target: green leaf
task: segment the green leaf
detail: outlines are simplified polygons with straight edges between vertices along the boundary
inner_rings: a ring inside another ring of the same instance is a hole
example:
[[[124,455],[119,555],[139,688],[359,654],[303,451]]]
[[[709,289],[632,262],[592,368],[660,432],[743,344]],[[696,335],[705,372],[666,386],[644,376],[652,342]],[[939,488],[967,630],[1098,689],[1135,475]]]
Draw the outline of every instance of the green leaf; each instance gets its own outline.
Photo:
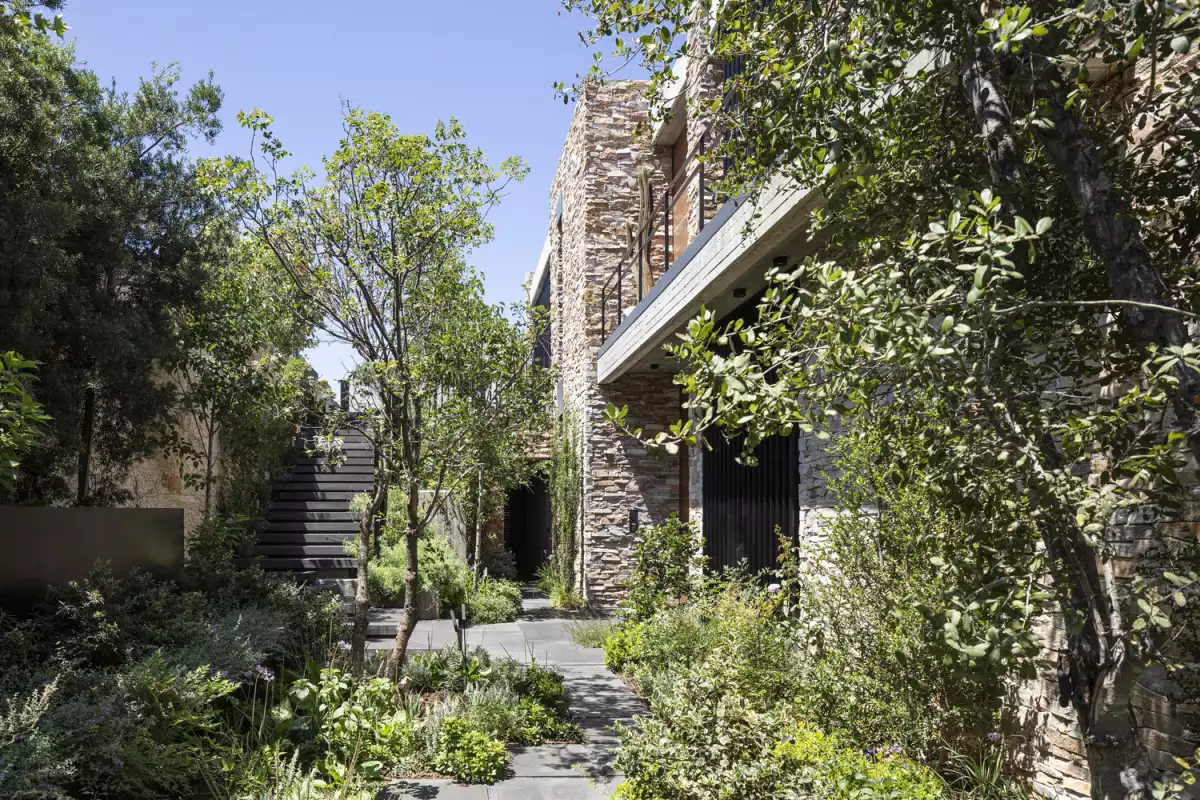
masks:
[[[1128,47],[1126,51],[1125,57],[1130,60],[1136,59],[1142,50],[1144,43],[1144,35],[1137,37]]]

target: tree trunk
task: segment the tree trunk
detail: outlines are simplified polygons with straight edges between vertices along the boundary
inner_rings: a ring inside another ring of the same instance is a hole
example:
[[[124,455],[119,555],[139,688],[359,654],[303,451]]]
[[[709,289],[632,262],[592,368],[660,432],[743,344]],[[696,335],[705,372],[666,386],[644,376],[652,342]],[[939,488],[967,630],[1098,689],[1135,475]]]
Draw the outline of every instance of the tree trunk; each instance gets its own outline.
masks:
[[[474,576],[476,581],[480,578],[481,570],[482,540],[483,514],[483,472],[481,468],[479,473],[477,494],[473,561]]]
[[[1023,213],[1024,175],[1024,161],[1013,129],[1011,112],[995,81],[990,56],[982,50],[964,65],[961,75],[962,84],[967,100],[975,114],[976,125],[987,151],[991,180],[994,187],[1000,194],[1008,221]]]
[[[394,678],[398,679],[400,670],[406,658],[408,644],[418,619],[418,608],[417,604],[420,585],[418,566],[418,544],[421,531],[419,500],[419,484],[410,480],[407,509],[408,515],[407,529],[405,538],[406,556],[404,611],[402,622],[398,628],[393,648],[388,660],[388,673]]]
[[[213,451],[215,440],[215,426],[210,424],[207,438],[206,453],[205,451],[206,461],[205,490],[204,505],[204,518],[207,520],[211,518],[211,490],[213,475],[213,470],[214,456]]]
[[[359,523],[356,556],[356,584],[351,643],[350,672],[357,677],[361,677],[364,671],[366,642],[370,603],[368,587],[371,534],[387,496],[387,483],[377,479],[370,504]]]
[[[79,456],[77,478],[77,505],[85,505],[90,492],[90,467],[93,449],[93,444],[96,408],[96,397],[94,388],[88,387],[85,391],[82,421],[81,443]]]
[[[1105,268],[1110,290],[1115,299],[1171,307],[1177,307],[1141,235],[1140,224],[1127,200],[1114,186],[1104,166],[1101,153],[1073,110],[1067,106],[1061,75],[1052,70],[1048,89],[1043,93],[1054,126],[1052,131],[1039,129],[1040,138],[1060,173],[1075,204],[1089,244]],[[1122,306],[1117,315],[1123,333],[1144,350],[1156,346],[1160,352],[1169,347],[1185,345],[1188,338],[1182,314],[1138,306]],[[1179,384],[1172,394],[1174,411],[1184,431],[1193,457],[1200,463],[1200,422],[1196,407],[1200,399],[1200,376],[1181,362],[1173,372]]]
[[[1143,665],[1129,657],[1126,647],[1127,632],[1120,607],[1113,607],[1116,596],[1111,567],[1102,575],[1096,549],[1087,540],[1073,516],[1053,491],[1053,473],[1064,466],[1056,446],[1048,436],[1034,442],[1024,425],[998,394],[992,393],[986,381],[980,387],[989,419],[997,433],[1034,457],[1034,470],[1049,485],[1038,490],[1040,481],[1031,482],[1030,490],[1036,491],[1035,503],[1047,512],[1038,529],[1045,547],[1056,601],[1063,616],[1068,656],[1060,701],[1075,708],[1084,741],[1091,780],[1092,797],[1103,800],[1147,797],[1151,770],[1144,748],[1140,743],[1131,704],[1132,692]]]
[[[1139,739],[1131,703],[1133,690],[1143,665],[1130,657],[1126,649],[1126,636],[1119,609],[1112,608],[1112,575],[1101,576],[1095,548],[1087,543],[1075,522],[1065,518],[1052,530],[1043,526],[1043,540],[1054,564],[1054,581],[1067,628],[1069,689],[1067,698],[1077,713],[1088,759],[1092,797],[1101,800],[1148,797],[1152,773],[1145,750]]]
[[[1088,758],[1093,797],[1108,799],[1147,796],[1151,772],[1145,750],[1138,739],[1130,696],[1143,665],[1131,658],[1124,647],[1127,634],[1098,568],[1097,554],[1066,514],[1061,525],[1043,529],[1043,539],[1053,561],[1059,604],[1067,621],[1071,704],[1077,711]],[[1128,205],[1118,196],[1103,169],[1099,153],[1065,102],[1060,88],[1051,100],[1055,126],[1054,135],[1041,134],[1046,147],[1058,167],[1079,210],[1089,242],[1106,267],[1111,290],[1116,299],[1171,305],[1163,280],[1153,265]],[[987,54],[977,56],[963,69],[962,84],[987,150],[990,173],[1009,219],[1022,214],[1025,202],[1024,162],[1012,126],[1010,110],[996,82]],[[1180,314],[1128,307],[1119,314],[1123,328],[1139,346],[1183,344],[1185,334]],[[1177,371],[1181,386],[1174,406],[1188,433],[1189,446],[1200,461],[1200,445],[1194,408],[1197,376]],[[1058,468],[1059,457],[1051,442],[1038,446],[1051,469]]]

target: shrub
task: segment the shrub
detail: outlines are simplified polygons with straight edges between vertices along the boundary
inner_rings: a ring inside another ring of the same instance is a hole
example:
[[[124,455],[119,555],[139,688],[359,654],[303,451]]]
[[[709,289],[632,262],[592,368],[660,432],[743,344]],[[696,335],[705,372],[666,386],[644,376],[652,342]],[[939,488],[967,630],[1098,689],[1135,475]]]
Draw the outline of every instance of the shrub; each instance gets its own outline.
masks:
[[[158,653],[119,672],[91,672],[61,676],[39,692],[27,695],[0,710],[0,747],[6,763],[0,773],[0,789],[5,797],[52,797],[104,796],[150,798],[186,794],[202,773],[214,765],[215,753],[209,742],[221,719],[223,699],[237,689],[237,683],[206,669],[190,670],[170,664]]]
[[[379,779],[388,767],[413,754],[419,747],[414,729],[415,715],[406,705],[395,683],[382,677],[359,682],[337,669],[321,669],[316,680],[307,677],[297,679],[288,686],[281,701],[271,709],[275,729],[292,745],[311,748],[319,757],[315,760],[321,772],[336,784],[341,785],[354,775],[370,779]]]
[[[784,738],[774,749],[774,756],[779,759],[779,769],[791,786],[803,786],[814,795],[839,800],[890,800],[895,797],[910,800],[938,800],[946,795],[945,784],[936,774],[906,758],[899,744],[883,748],[871,748],[865,751],[845,745],[840,739],[804,725],[797,725],[784,733]]]
[[[692,593],[703,566],[703,557],[700,553],[700,538],[694,526],[681,521],[673,512],[666,522],[656,525],[644,526],[639,530],[633,553],[634,567],[628,595],[622,606],[633,619],[643,619],[653,614],[667,601],[676,602]]]
[[[616,767],[626,773],[626,782],[618,789],[618,796],[631,799],[694,800],[721,796],[749,800],[798,796],[862,800],[901,798],[908,800],[933,800],[944,796],[944,784],[935,774],[904,757],[900,746],[865,751],[808,726],[791,722],[791,715],[783,707],[761,713],[741,693],[742,683],[728,658],[716,655],[700,667],[688,671],[677,683],[673,692],[659,698],[652,715],[621,731],[622,741]]]
[[[504,545],[502,541],[490,536],[484,538],[481,559],[481,567],[488,576],[501,580],[516,581],[517,573],[515,555],[511,549]]]
[[[189,532],[187,543],[187,565],[193,574],[220,573],[233,568],[235,561],[250,555],[256,539],[256,532],[253,520],[248,517],[231,515],[216,515],[202,521]]]
[[[567,630],[573,642],[581,647],[594,648],[600,648],[604,647],[608,639],[617,633],[620,628],[616,622],[610,621],[573,621],[567,624]]]
[[[440,607],[444,610],[461,605],[466,599],[470,576],[469,568],[438,531],[430,531],[418,541],[418,570],[421,588],[432,592],[437,596]],[[380,557],[372,560],[368,578],[368,588],[373,606],[400,607],[404,602],[404,578],[406,571],[406,544],[402,538],[392,543],[382,545]]]
[[[766,800],[786,796],[773,749],[784,727],[773,715],[757,713],[736,692],[730,673],[713,664],[711,670],[694,670],[674,684],[674,691],[663,695],[652,705],[653,716],[638,720],[633,727],[620,729],[621,743],[615,767],[627,776],[616,795],[631,800],[705,800],[718,797],[745,800]]]
[[[436,771],[452,776],[465,783],[494,783],[503,777],[507,769],[508,755],[504,743],[471,726],[468,721],[457,717],[446,717],[441,724],[437,739],[437,745],[432,762]]]
[[[475,624],[489,624],[513,622],[520,616],[522,596],[520,586],[512,582],[484,577],[475,582],[466,599],[468,619]]]
[[[551,562],[541,566],[537,572],[536,586],[542,592],[548,596],[551,606],[558,608],[581,608],[584,604],[583,599],[575,588],[565,583],[561,573]]]
[[[568,707],[567,693],[562,675],[556,671],[542,667],[535,662],[523,670],[515,683],[515,688],[518,693],[535,701],[556,714],[566,715]]]
[[[418,653],[407,659],[404,668],[404,675],[409,679],[412,690],[421,693],[443,689],[453,692],[463,692],[471,684],[492,676],[491,657],[486,650],[479,648],[465,655],[452,643],[439,650],[426,653]]]
[[[242,672],[256,666],[260,676],[325,655],[331,636],[339,636],[343,615],[330,595],[268,578],[259,569],[235,570],[229,563],[198,571],[192,563],[182,583],[160,580],[139,571],[119,578],[100,568],[86,580],[49,590],[44,607],[21,621],[5,618],[0,635],[0,686],[16,699],[0,708],[0,745],[6,765],[0,769],[0,797],[109,797],[150,798],[193,795],[201,784],[221,785],[223,751],[233,735],[229,723],[241,717],[242,691],[262,704],[261,680],[243,690]]]

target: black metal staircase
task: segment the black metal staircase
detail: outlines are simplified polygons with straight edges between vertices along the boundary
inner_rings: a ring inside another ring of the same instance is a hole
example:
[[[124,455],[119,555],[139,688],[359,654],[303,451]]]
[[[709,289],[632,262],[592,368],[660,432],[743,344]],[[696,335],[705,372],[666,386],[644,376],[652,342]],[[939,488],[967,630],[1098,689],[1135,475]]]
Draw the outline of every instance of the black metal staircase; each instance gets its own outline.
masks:
[[[359,525],[350,509],[352,499],[356,494],[373,491],[374,448],[360,430],[348,426],[337,431],[343,442],[343,457],[338,464],[331,466],[329,458],[302,455],[288,475],[274,482],[266,527],[258,535],[254,553],[264,570],[290,574],[296,581],[337,591],[345,597],[354,596],[355,559],[345,551],[345,543],[354,540]],[[300,450],[305,453],[311,447],[316,428],[307,428],[301,431]]]

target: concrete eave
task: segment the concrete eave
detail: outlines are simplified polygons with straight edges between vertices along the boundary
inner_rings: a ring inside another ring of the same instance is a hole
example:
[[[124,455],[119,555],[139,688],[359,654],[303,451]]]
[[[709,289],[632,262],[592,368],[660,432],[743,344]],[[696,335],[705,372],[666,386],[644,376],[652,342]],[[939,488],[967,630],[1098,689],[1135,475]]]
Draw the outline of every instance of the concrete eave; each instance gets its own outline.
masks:
[[[788,257],[794,262],[811,252],[811,244],[804,235],[810,212],[824,202],[819,192],[796,186],[790,179],[776,178],[753,205],[740,198],[729,201],[644,298],[630,313],[597,351],[597,379],[600,384],[610,383],[658,352],[704,306],[711,306],[736,286],[744,285],[748,276],[764,274],[772,256],[786,246]]]
[[[547,235],[534,272],[527,282],[526,291],[526,305],[532,305],[538,294],[538,290],[541,284],[545,280],[548,273],[551,253],[551,243],[549,235]]]

